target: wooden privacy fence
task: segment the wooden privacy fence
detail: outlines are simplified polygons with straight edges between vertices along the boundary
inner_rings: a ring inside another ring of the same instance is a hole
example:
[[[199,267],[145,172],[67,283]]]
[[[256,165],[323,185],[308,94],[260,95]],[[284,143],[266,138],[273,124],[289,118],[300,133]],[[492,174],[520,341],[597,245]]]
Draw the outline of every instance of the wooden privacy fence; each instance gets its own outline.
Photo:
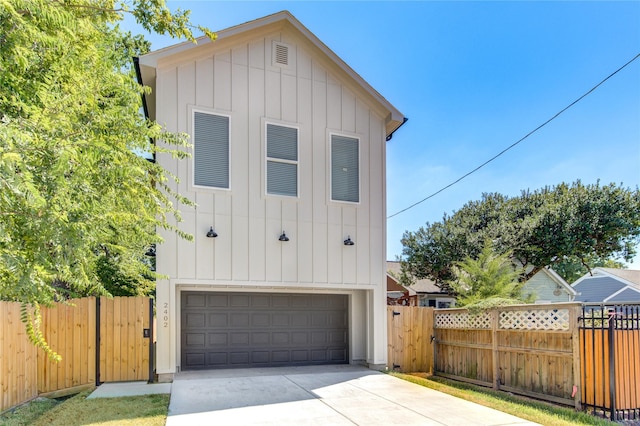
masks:
[[[3,320],[0,324],[0,412],[43,394],[55,394],[81,387],[98,385],[103,382],[116,381],[151,380],[153,376],[152,365],[152,344],[153,300],[145,297],[132,297],[98,298],[90,297],[74,300],[48,308],[43,307],[41,329],[45,339],[51,348],[63,358],[60,362],[51,361],[42,350],[37,349],[29,342],[24,325],[20,319],[21,306],[17,303],[0,302],[0,316]]]
[[[388,358],[389,368],[399,371],[409,372],[418,371],[431,373],[433,369],[433,346],[431,338],[433,334],[433,317],[434,309],[425,307],[393,306],[387,306],[388,345]]]
[[[580,310],[580,304],[551,304],[547,305],[524,305],[504,307],[473,315],[465,310],[454,310],[436,311],[434,324],[435,346],[435,374],[558,403],[569,404],[580,409],[580,377],[579,340],[577,323]]]

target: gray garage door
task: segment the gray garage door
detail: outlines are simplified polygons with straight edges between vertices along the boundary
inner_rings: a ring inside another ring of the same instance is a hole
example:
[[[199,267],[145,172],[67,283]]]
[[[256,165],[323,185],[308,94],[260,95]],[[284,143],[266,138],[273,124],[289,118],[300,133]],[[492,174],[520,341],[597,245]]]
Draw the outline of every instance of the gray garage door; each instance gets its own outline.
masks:
[[[217,293],[210,292],[183,292],[181,300],[181,366],[183,370],[227,368],[281,366],[348,363],[348,300],[346,295],[312,294]]]

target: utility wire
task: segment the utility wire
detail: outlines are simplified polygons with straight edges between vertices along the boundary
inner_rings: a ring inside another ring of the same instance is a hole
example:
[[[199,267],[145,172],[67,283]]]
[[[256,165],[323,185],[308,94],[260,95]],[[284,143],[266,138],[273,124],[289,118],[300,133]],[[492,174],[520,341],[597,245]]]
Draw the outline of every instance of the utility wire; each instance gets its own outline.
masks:
[[[520,143],[555,119],[567,110],[576,104],[594,91],[600,86],[624,68],[640,57],[640,53],[601,81],[577,99],[520,139],[497,154],[474,169],[454,181],[428,196],[417,202],[387,217],[388,220],[424,202],[456,184],[493,161]]]

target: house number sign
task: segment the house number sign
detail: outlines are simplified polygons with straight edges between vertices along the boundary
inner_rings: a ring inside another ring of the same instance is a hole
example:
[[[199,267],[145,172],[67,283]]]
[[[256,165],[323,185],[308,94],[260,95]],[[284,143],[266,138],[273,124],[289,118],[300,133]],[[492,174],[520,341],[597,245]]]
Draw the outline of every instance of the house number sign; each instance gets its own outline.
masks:
[[[163,328],[168,328],[169,322],[169,305],[166,301],[163,305],[162,316],[162,320]]]

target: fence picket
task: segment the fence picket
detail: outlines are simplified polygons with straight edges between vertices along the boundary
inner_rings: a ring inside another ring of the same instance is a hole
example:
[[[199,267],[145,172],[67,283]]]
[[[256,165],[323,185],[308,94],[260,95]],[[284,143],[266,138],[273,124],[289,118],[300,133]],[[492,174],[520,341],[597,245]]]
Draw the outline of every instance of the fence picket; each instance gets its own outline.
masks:
[[[92,297],[72,300],[65,303],[41,308],[42,316],[41,330],[49,346],[63,358],[59,363],[50,360],[43,350],[38,349],[29,342],[24,324],[20,320],[21,304],[0,301],[0,348],[0,412],[27,401],[41,394],[55,394],[80,387],[95,385],[96,367],[102,365],[118,372],[115,380],[113,374],[102,381],[149,380],[149,339],[143,339],[143,328],[150,328],[149,321],[151,302],[147,297],[106,299],[111,306],[111,324],[104,323],[101,328],[104,335],[100,340],[105,349],[98,364],[96,358],[96,300]],[[124,315],[124,319],[114,318],[112,305],[123,306],[117,310]],[[118,349],[118,359],[108,359],[116,344],[124,346]],[[116,330],[121,340],[111,338]]]

